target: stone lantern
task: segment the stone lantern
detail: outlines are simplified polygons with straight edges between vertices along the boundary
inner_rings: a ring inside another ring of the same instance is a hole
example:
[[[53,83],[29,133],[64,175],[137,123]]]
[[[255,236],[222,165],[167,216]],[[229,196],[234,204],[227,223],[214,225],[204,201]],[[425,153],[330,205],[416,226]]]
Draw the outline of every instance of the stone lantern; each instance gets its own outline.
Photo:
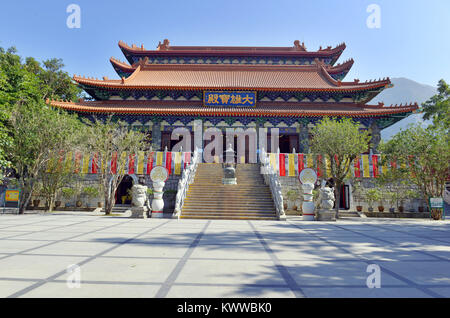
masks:
[[[229,143],[228,147],[225,152],[225,160],[223,164],[224,173],[223,184],[237,184],[236,173],[235,168],[236,170],[235,159],[235,153],[230,144]]]

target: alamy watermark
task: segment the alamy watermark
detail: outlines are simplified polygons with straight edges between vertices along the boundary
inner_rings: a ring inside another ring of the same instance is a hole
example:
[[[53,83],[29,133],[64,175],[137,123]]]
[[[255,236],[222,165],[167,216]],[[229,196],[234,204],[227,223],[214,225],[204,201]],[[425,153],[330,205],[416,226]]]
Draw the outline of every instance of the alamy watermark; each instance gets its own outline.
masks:
[[[72,29],[77,28],[77,29],[81,28],[81,9],[79,5],[75,4],[69,4],[66,9],[66,13],[69,13],[69,16],[67,17],[66,24],[68,28]]]
[[[366,12],[371,14],[367,17],[366,24],[369,29],[377,29],[381,28],[381,7],[377,4],[371,4],[367,7]]]
[[[69,265],[66,270],[68,274],[68,276],[66,280],[67,287],[71,289],[76,288],[81,288],[81,269],[78,265],[74,264],[73,265]]]
[[[373,288],[381,288],[381,270],[379,266],[375,264],[371,264],[367,266],[366,272],[371,274],[367,277],[366,282],[367,287],[372,289]]]

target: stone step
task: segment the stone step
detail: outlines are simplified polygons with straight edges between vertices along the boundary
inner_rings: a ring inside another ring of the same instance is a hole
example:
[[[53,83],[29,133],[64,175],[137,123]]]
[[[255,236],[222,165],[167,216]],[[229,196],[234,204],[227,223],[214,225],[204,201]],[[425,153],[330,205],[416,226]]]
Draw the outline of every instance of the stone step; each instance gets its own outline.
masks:
[[[248,216],[217,216],[209,215],[205,216],[201,215],[202,216],[196,216],[192,215],[188,216],[181,215],[179,219],[204,219],[225,220],[277,220],[277,217],[266,217],[258,216],[254,217]]]

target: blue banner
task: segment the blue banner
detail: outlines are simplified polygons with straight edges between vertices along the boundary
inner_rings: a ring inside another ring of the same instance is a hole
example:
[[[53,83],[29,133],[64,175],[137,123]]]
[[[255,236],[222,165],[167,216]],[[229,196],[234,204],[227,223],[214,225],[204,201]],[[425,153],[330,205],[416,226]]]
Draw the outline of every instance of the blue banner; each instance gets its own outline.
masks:
[[[205,106],[238,107],[255,107],[256,103],[256,92],[230,91],[204,91],[203,101]]]

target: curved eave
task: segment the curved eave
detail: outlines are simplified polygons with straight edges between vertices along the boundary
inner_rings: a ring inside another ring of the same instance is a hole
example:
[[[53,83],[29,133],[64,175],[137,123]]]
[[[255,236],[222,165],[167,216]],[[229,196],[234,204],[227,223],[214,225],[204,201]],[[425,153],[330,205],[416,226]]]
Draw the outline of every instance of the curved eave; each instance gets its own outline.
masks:
[[[174,104],[154,103],[150,103],[147,101],[139,101],[123,103],[101,102],[83,102],[75,103],[71,102],[51,101],[52,106],[81,113],[100,114],[123,114],[146,115],[190,116],[205,116],[216,117],[216,116],[235,117],[322,117],[326,116],[363,118],[368,117],[383,117],[395,115],[406,115],[418,109],[417,104],[406,106],[394,106],[388,107],[372,106],[366,105],[359,108],[353,106],[348,110],[337,110],[327,109],[323,104],[318,106],[310,105],[299,109],[299,103],[296,107],[286,107],[282,109],[265,104],[265,108],[234,108],[212,107],[205,107],[198,103],[178,103]],[[122,106],[114,106],[118,104],[122,104]]]
[[[133,66],[123,62],[115,59],[111,57],[110,59],[110,63],[111,63],[114,69],[118,74],[119,76],[123,76],[123,74],[127,74],[128,76],[132,74],[135,71],[136,67],[133,67]]]
[[[306,88],[284,87],[280,88],[266,87],[260,87],[228,86],[200,86],[202,87],[194,86],[167,86],[163,85],[159,86],[135,85],[121,84],[119,80],[115,81],[115,83],[88,79],[74,78],[75,81],[81,85],[87,86],[93,88],[116,90],[185,90],[192,91],[215,90],[242,90],[265,91],[274,91],[281,92],[279,91],[294,92],[340,92],[344,93],[353,92],[357,92],[367,90],[374,90],[388,87],[389,83],[384,81],[371,83],[367,84],[363,83],[359,85],[352,85],[352,83],[344,83],[340,86],[328,88]]]

